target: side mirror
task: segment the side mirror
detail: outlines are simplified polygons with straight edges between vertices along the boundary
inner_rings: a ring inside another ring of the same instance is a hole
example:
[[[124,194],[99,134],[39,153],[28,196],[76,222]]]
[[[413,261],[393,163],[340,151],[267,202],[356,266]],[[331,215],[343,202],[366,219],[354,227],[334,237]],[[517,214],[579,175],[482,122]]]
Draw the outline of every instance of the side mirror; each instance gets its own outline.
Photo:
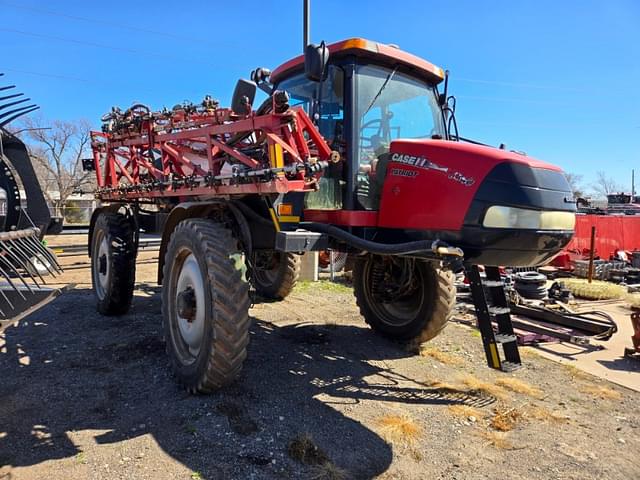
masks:
[[[231,108],[235,113],[246,115],[250,113],[255,97],[257,88],[255,83],[251,81],[243,79],[239,79],[237,83],[232,97]]]
[[[95,169],[94,159],[92,158],[84,158],[82,159],[81,160],[82,164],[82,168],[84,172],[94,171]]]
[[[324,42],[323,42],[318,46],[311,44],[307,45],[305,49],[304,59],[305,73],[306,78],[312,81],[318,82],[323,79],[326,66],[329,59],[329,51]]]

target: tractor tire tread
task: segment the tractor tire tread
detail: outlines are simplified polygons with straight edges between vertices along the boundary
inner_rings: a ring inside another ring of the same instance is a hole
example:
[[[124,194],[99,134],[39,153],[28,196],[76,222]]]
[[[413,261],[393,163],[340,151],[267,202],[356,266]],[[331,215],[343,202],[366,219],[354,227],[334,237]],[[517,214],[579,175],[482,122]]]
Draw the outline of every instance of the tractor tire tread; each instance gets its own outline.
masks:
[[[434,275],[434,290],[432,298],[433,304],[429,318],[414,321],[420,330],[412,329],[410,334],[390,331],[389,328],[381,328],[380,321],[368,303],[367,296],[364,290],[363,282],[365,259],[358,259],[354,265],[353,273],[354,293],[357,305],[364,320],[373,330],[390,339],[417,348],[422,344],[436,337],[446,326],[452,315],[456,300],[455,276],[451,271],[430,267],[425,267],[428,274]]]
[[[96,223],[96,228],[104,228],[111,238],[112,254],[110,269],[111,273],[105,296],[102,300],[98,299],[97,309],[100,314],[107,316],[117,316],[126,314],[131,306],[135,284],[136,258],[135,234],[133,222],[124,215],[117,213],[102,213]],[[97,250],[92,248],[95,255]]]
[[[182,234],[195,239],[204,255],[206,284],[210,290],[212,302],[213,334],[209,340],[208,355],[194,378],[185,379],[180,374],[176,359],[172,356],[170,339],[167,337],[167,348],[175,374],[190,393],[210,393],[232,382],[240,373],[249,341],[249,285],[243,278],[243,273],[237,269],[230,255],[238,251],[238,243],[230,230],[208,219],[189,219],[181,222],[174,231],[167,250],[164,275],[165,281],[169,282],[173,251]],[[168,318],[167,288],[163,288],[162,295],[163,318]]]
[[[284,252],[280,254],[285,256],[285,261],[280,261],[278,267],[278,274],[276,280],[270,285],[262,285],[257,281],[254,280],[254,286],[259,296],[272,300],[284,300],[293,290],[299,280],[301,265],[301,261],[300,256],[296,254]]]

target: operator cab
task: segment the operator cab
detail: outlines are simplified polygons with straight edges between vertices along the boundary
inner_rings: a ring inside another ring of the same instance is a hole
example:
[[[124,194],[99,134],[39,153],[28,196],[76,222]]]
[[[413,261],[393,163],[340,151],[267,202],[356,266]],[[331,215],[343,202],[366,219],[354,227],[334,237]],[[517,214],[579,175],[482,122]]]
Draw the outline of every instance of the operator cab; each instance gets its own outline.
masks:
[[[395,47],[361,39],[350,39],[326,46],[331,56],[320,81],[311,81],[305,73],[303,56],[298,57],[277,68],[270,77],[275,89],[287,91],[291,95],[290,106],[301,106],[314,118],[321,133],[333,149],[348,161],[332,167],[320,180],[320,192],[308,194],[305,207],[316,209],[378,210],[388,161],[390,142],[395,139],[446,139],[445,120],[439,101],[437,86],[444,78],[443,70],[424,60],[402,51]]]
[[[467,261],[489,265],[529,266],[542,264],[560,251],[572,238],[575,221],[575,207],[570,186],[559,168],[521,153],[460,140],[458,134],[449,135],[446,125],[455,124],[446,100],[446,93],[440,94],[437,87],[446,78],[443,70],[424,60],[391,46],[362,39],[352,39],[325,46],[309,46],[304,54],[277,68],[270,77],[274,88],[289,92],[291,106],[300,106],[307,111],[332,149],[338,151],[344,161],[331,164],[319,180],[319,191],[305,194],[303,221],[335,225],[366,239],[394,243],[422,240],[447,243],[463,250]]]

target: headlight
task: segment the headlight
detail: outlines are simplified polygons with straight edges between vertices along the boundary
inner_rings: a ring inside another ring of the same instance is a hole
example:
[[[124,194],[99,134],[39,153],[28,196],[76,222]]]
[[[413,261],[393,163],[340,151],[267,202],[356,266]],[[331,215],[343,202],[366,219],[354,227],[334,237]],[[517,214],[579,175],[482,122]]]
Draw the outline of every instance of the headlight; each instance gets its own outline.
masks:
[[[491,206],[487,211],[484,217],[483,226],[489,228],[531,229],[538,230],[573,230],[575,226],[575,215],[573,212],[553,211],[540,211],[518,208],[502,206]]]

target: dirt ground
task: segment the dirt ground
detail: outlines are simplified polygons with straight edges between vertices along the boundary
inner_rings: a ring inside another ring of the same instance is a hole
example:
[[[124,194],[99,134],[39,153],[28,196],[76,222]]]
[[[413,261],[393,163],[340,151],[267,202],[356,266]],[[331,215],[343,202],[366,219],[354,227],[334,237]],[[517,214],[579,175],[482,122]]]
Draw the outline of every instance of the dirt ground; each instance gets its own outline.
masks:
[[[373,334],[361,319],[349,288],[327,282],[300,285],[284,303],[256,303],[250,312],[253,319],[249,354],[237,383],[211,396],[190,396],[177,385],[170,374],[161,335],[160,290],[155,281],[157,252],[146,251],[139,256],[136,293],[130,313],[118,318],[102,317],[95,311],[86,256],[62,257],[67,269],[61,281],[78,283],[75,288],[0,337],[0,437],[0,479],[382,479],[627,479],[640,477],[640,395],[525,351],[526,367],[510,375],[487,369],[478,333],[453,323],[419,357]]]

